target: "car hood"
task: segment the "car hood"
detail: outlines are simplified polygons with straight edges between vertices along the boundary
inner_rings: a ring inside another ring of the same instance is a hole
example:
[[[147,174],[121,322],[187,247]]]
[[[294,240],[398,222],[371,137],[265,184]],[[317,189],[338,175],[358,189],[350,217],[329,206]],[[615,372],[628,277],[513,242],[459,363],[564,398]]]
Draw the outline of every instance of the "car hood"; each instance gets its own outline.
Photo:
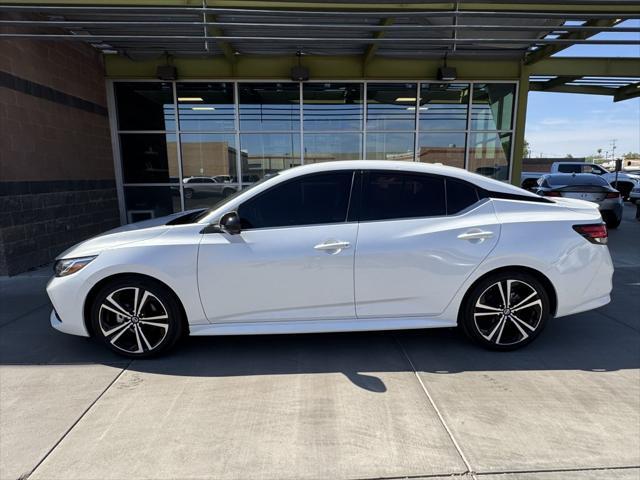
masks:
[[[144,241],[161,235],[167,232],[171,227],[168,223],[179,222],[180,218],[188,216],[202,210],[190,210],[152,219],[121,226],[89,239],[75,245],[58,255],[55,259],[78,257],[96,255],[103,251],[121,246],[127,244]]]

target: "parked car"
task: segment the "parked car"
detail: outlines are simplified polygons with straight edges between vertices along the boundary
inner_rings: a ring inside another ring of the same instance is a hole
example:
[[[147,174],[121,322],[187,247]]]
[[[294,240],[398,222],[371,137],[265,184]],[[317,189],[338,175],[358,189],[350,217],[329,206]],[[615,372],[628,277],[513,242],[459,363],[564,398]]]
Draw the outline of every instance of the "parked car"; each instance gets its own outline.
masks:
[[[630,202],[634,203],[634,204],[638,202],[639,199],[640,201],[640,183],[634,187],[631,191],[629,195],[629,198]]]
[[[210,177],[204,176],[191,176],[183,179],[184,187],[183,186],[185,198],[190,199],[196,196],[219,196],[226,197],[231,195],[237,191],[237,188],[229,184],[227,180],[225,180],[225,176]]]
[[[538,187],[535,192],[544,197],[559,197],[579,199],[597,203],[602,217],[608,228],[613,229],[618,227],[622,220],[623,204],[621,194],[607,183],[602,177],[589,174],[546,174],[538,180]]]
[[[47,290],[54,307],[50,320],[54,328],[66,333],[94,337],[118,353],[139,359],[168,350],[181,336],[298,333],[435,328],[459,326],[472,340],[487,348],[506,351],[526,345],[538,336],[550,317],[560,317],[600,307],[610,302],[613,268],[607,245],[607,231],[595,204],[567,197],[548,198],[457,168],[409,162],[347,161],[307,165],[287,170],[259,182],[209,210],[194,210],[123,227],[74,246],[59,256]]]
[[[617,177],[615,172],[610,172],[601,166],[593,163],[579,162],[554,162],[551,166],[549,173],[581,173],[597,175],[605,179],[608,183],[616,188],[622,195],[625,200],[628,196],[633,187],[640,184],[640,176],[631,174],[624,172],[618,172]],[[522,188],[533,190],[537,189],[537,182],[539,178],[548,173],[534,172],[522,172],[521,177],[521,184]]]

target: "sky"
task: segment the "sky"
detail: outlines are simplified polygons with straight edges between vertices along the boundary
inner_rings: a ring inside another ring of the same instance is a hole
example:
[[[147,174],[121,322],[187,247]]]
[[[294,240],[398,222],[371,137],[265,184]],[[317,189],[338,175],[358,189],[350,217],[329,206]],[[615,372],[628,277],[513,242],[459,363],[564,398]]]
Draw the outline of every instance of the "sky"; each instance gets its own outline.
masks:
[[[575,157],[595,155],[600,148],[603,155],[608,151],[610,157],[612,140],[616,140],[616,156],[632,151],[640,153],[640,97],[633,99],[614,103],[611,96],[585,95],[545,92],[529,92],[525,137],[530,145],[532,156],[563,157],[570,153]],[[640,45],[631,46],[607,45],[576,45],[559,52],[555,57],[631,57],[640,58]],[[640,33],[603,33],[591,38],[614,39],[640,39]],[[620,25],[640,27],[640,20],[622,22]]]

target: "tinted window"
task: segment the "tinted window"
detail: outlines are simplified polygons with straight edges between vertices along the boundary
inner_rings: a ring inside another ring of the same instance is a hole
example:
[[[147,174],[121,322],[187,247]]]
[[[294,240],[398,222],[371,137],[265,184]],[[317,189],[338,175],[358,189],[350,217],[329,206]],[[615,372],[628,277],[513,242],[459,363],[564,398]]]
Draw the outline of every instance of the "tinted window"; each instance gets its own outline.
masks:
[[[467,183],[451,179],[447,179],[446,182],[447,206],[447,214],[451,215],[459,212],[472,205],[478,201],[477,189],[473,186]]]
[[[426,175],[396,172],[370,171],[365,179],[362,206],[362,221],[373,220],[436,216],[445,214],[445,200],[444,179]]]
[[[349,171],[336,172],[311,175],[305,176],[276,186],[242,204],[238,210],[242,223],[242,227],[247,229],[254,228],[278,227],[342,222],[346,219],[353,173]]]
[[[608,184],[606,180],[601,177],[590,174],[582,174],[578,175],[552,175],[545,178],[550,186],[570,185],[586,185],[607,186]]]

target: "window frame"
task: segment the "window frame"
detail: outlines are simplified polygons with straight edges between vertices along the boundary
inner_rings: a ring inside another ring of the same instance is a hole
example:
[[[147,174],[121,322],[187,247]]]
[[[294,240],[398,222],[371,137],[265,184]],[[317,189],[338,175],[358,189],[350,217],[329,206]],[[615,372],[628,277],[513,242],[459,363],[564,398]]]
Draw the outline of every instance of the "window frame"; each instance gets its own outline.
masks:
[[[240,216],[240,208],[248,202],[254,201],[258,199],[262,196],[275,189],[300,180],[312,177],[336,173],[348,172],[351,173],[351,180],[347,202],[347,209],[345,213],[345,219],[342,221],[306,224],[274,226],[260,227],[242,228],[242,231],[271,230],[276,229],[284,229],[310,227],[315,227],[327,225],[337,225],[357,222],[357,220],[353,221],[348,220],[351,218],[350,213],[352,206],[354,195],[354,185],[356,185],[356,177],[359,171],[355,169],[340,169],[327,171],[315,172],[297,176],[293,178],[282,181],[265,190],[258,193],[237,205],[234,209]]]

